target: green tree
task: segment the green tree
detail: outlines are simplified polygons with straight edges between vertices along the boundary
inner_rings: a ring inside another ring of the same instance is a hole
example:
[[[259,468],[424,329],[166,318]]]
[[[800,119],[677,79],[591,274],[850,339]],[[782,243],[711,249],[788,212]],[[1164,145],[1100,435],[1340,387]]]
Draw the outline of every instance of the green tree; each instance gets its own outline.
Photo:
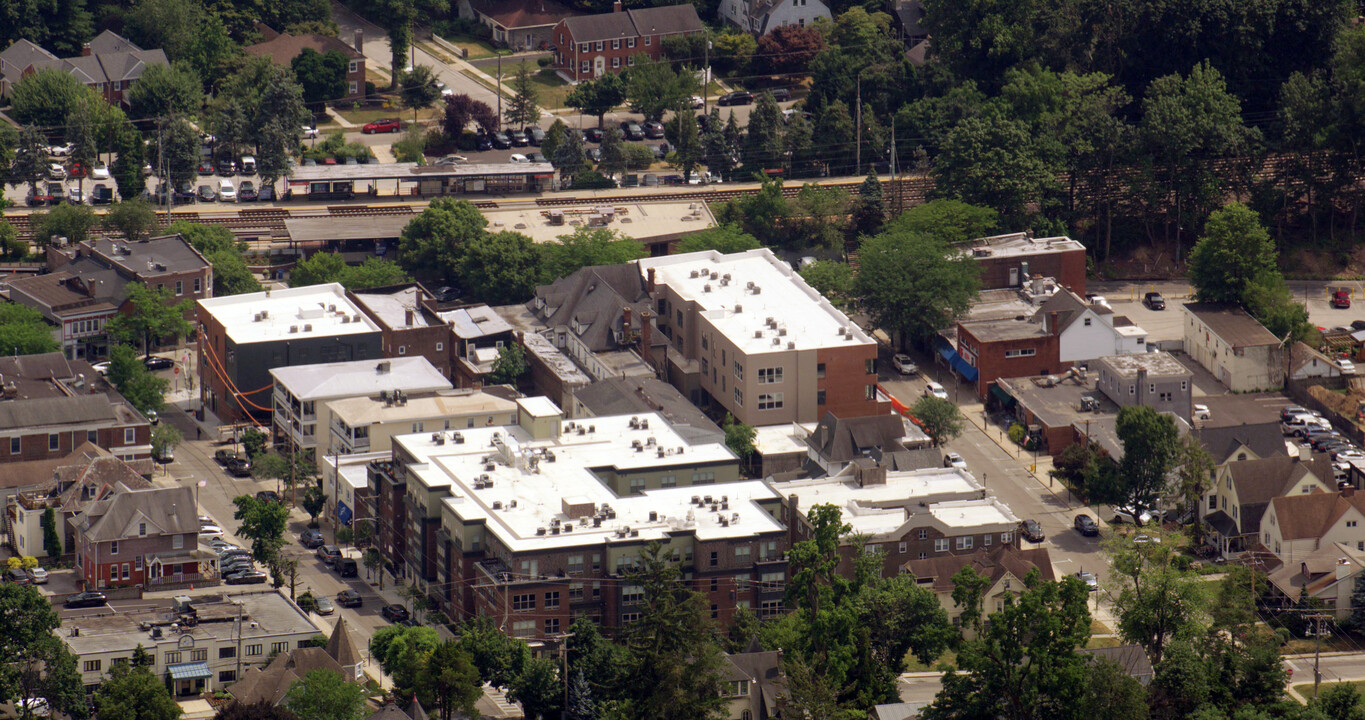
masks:
[[[0,650],[4,651],[5,662],[0,665],[0,696],[21,706],[36,698],[45,698],[50,708],[81,718],[87,717],[86,694],[73,657],[60,639],[53,634],[61,622],[54,608],[35,588],[7,584],[0,587]]]
[[[725,442],[728,448],[738,456],[743,462],[756,452],[756,427],[738,422],[728,412],[722,425],[725,435]]]
[[[167,423],[158,423],[152,432],[151,443],[154,454],[160,455],[180,444],[183,439],[180,430]]]
[[[546,283],[564,277],[583,267],[627,263],[647,256],[647,252],[640,242],[626,235],[604,228],[598,228],[582,225],[569,234],[559,236],[557,241],[538,245],[542,255],[540,281]]]
[[[305,259],[296,263],[295,267],[290,273],[289,281],[291,287],[302,287],[330,283],[339,281],[345,273],[347,267],[345,261],[339,253],[329,252],[317,252]]]
[[[320,53],[312,48],[305,48],[291,60],[290,66],[303,93],[303,98],[306,103],[319,103],[340,98],[347,94],[348,88],[346,77],[349,62],[346,56],[335,50]],[[225,107],[240,110],[238,103],[230,103]]]
[[[565,98],[565,105],[587,115],[595,116],[598,121],[598,128],[602,127],[604,115],[626,101],[626,87],[623,75],[618,73],[609,73],[597,78],[580,82]]]
[[[287,489],[292,491],[300,483],[313,476],[315,466],[313,462],[311,449],[302,451],[266,451],[254,458],[251,473],[253,478],[260,480],[276,479]]]
[[[21,131],[15,157],[10,166],[10,174],[6,180],[15,185],[28,183],[32,192],[37,192],[39,182],[45,177],[46,143],[44,137],[35,125],[25,125]]]
[[[374,633],[370,642],[370,654],[379,661],[382,670],[392,676],[396,695],[411,697],[417,691],[428,658],[441,643],[436,631],[430,627],[393,625],[382,628]]]
[[[1091,714],[1111,720],[1147,720],[1149,713],[1146,688],[1122,667],[1108,658],[1098,658],[1092,663],[1086,683],[1086,694],[1082,706]]]
[[[25,76],[15,83],[10,91],[10,116],[21,125],[49,128],[62,126],[81,99],[93,91],[85,86],[72,74],[58,68],[44,68]]]
[[[173,117],[161,124],[159,142],[150,147],[156,153],[152,159],[159,174],[176,188],[192,184],[197,176],[196,172],[200,154],[201,143],[198,133],[183,117]]]
[[[239,439],[246,457],[253,461],[262,455],[266,452],[266,444],[268,437],[264,431],[258,429],[254,428],[248,428],[241,433]]]
[[[24,260],[29,254],[30,247],[27,241],[19,239],[17,231],[10,223],[0,220],[0,255],[9,260],[16,261]]]
[[[525,659],[508,692],[508,699],[521,705],[525,717],[554,717],[559,715],[561,708],[563,682],[559,679],[557,669],[558,664],[554,659],[530,657]]]
[[[674,252],[679,254],[711,250],[715,250],[723,254],[738,253],[762,247],[758,240],[735,225],[721,225],[685,235],[674,248]]]
[[[935,443],[940,445],[960,435],[964,426],[964,419],[954,402],[931,396],[923,396],[911,407],[911,414],[918,419],[923,430]]]
[[[108,378],[111,384],[141,413],[145,415],[152,411],[159,412],[164,406],[164,395],[169,386],[169,381],[150,372],[139,358],[137,352],[131,345],[113,345],[110,350],[110,367]]]
[[[956,245],[992,234],[999,225],[999,214],[991,208],[972,205],[958,200],[939,199],[910,208],[887,223],[886,231],[918,233],[950,245]]]
[[[175,294],[168,288],[161,287],[154,289],[140,283],[131,283],[127,289],[129,310],[116,316],[106,324],[106,331],[110,337],[122,343],[141,347],[145,356],[152,347],[158,347],[166,341],[179,337],[187,337],[194,332],[193,324],[184,318],[194,305],[191,299],[175,302]]]
[[[1175,548],[1165,543],[1134,543],[1129,537],[1118,536],[1106,541],[1112,571],[1109,581],[1116,586],[1117,592],[1113,593],[1115,614],[1118,619],[1118,631],[1125,640],[1142,646],[1154,665],[1160,665],[1165,647],[1176,637],[1193,637],[1207,627],[1209,607],[1208,583],[1185,562],[1177,562],[1178,556]]]
[[[174,63],[170,65],[148,64],[142,75],[128,92],[129,114],[131,119],[138,120],[184,114],[194,114],[200,111],[203,101],[203,86],[193,68],[184,63]]]
[[[250,115],[243,101],[232,97],[222,98],[212,117],[213,126],[216,142],[215,149],[232,157],[239,157],[251,144],[252,129]],[[305,98],[308,98],[310,83],[317,83],[317,78],[306,80],[300,79],[299,83],[303,86]],[[346,87],[344,73],[348,62],[342,55],[342,87],[341,94],[344,95]],[[334,51],[326,55],[318,56],[318,63],[326,63],[328,55],[341,55]],[[296,74],[300,73],[300,68],[295,67]],[[315,88],[313,92],[320,92]]]
[[[510,84],[514,94],[504,109],[504,119],[508,125],[519,125],[523,128],[539,121],[540,111],[538,104],[538,95],[534,79],[534,71],[530,63],[523,60],[518,65]]]
[[[198,26],[206,21],[206,13],[203,6],[191,0],[148,0],[139,3],[128,12],[124,29],[130,39],[145,48],[161,48],[173,62],[190,56]]]
[[[250,495],[241,495],[233,499],[235,507],[234,518],[240,522],[237,533],[240,537],[250,540],[253,557],[259,562],[268,564],[273,561],[284,542],[284,533],[287,528],[289,511],[283,503],[260,500]]]
[[[847,263],[833,260],[819,260],[800,269],[800,276],[814,289],[826,298],[835,306],[846,312],[852,311],[855,305],[853,268]]]
[[[996,115],[968,117],[948,131],[943,139],[933,167],[937,195],[993,208],[1015,223],[1026,222],[1030,207],[1041,204],[1046,194],[1054,189],[1057,168],[1050,166],[1038,151],[1036,140],[1028,126],[1020,121]]]
[[[363,557],[363,563],[367,569],[368,574],[379,577],[379,588],[382,592],[384,586],[383,577],[383,556],[376,548],[368,548]]]
[[[1109,501],[1139,511],[1154,508],[1167,485],[1168,474],[1174,466],[1179,448],[1178,432],[1170,416],[1160,413],[1148,406],[1129,406],[1121,409],[1116,422],[1116,432],[1124,448],[1124,454],[1119,467],[1123,485],[1118,495]]]
[[[749,117],[745,139],[744,163],[747,168],[757,170],[780,167],[782,155],[782,112],[770,92],[759,93],[757,102]]]
[[[111,206],[102,220],[106,228],[120,232],[129,242],[138,242],[152,236],[159,228],[155,212],[147,202],[138,199],[120,202]]]
[[[144,139],[129,122],[119,128],[115,133],[114,148],[116,156],[110,168],[111,175],[117,186],[120,198],[125,201],[140,199],[146,189],[146,178],[143,172],[146,147]]]
[[[414,114],[414,123],[417,123],[417,111],[434,105],[441,97],[441,91],[435,73],[429,66],[417,65],[409,72],[404,73],[402,77],[402,96],[404,106],[413,110]]]
[[[423,701],[423,706],[432,708],[441,720],[451,720],[457,712],[469,717],[477,715],[476,702],[482,694],[480,677],[469,656],[455,640],[446,640],[434,648],[419,673],[417,681],[419,699]]]
[[[40,312],[32,308],[14,303],[0,304],[0,352],[8,352],[12,355],[22,355],[52,352],[58,349],[58,344],[54,336],[54,330],[44,319]]]
[[[302,90],[298,85],[291,71],[281,66],[267,65],[262,71],[259,100],[247,106],[255,109],[252,125],[254,132],[252,139],[255,143],[258,174],[265,183],[272,184],[279,179],[288,176],[291,171],[289,162],[301,141],[302,128],[309,116],[303,101]]]
[[[782,134],[783,151],[786,166],[790,171],[792,177],[806,177],[818,174],[814,141],[814,127],[804,113],[797,113],[789,117]]]
[[[724,129],[720,116],[718,108],[712,108],[701,136],[702,162],[707,168],[709,173],[717,178],[728,178],[734,166],[735,157],[730,151],[725,140]]]
[[[322,486],[322,481],[319,477],[316,482],[308,486],[301,501],[300,505],[309,516],[309,526],[316,526],[318,518],[325,506],[327,496]]]
[[[489,381],[493,384],[506,384],[516,386],[529,367],[525,357],[525,351],[519,343],[509,343],[500,348],[489,375]]]
[[[636,55],[634,65],[625,70],[625,95],[633,112],[641,112],[647,120],[660,120],[666,111],[674,109],[698,91],[698,82],[691,70],[676,71],[668,61],[651,59],[648,55]]]
[[[571,132],[565,134],[554,150],[554,155],[549,158],[554,166],[561,171],[561,175],[570,179],[574,176],[591,168],[584,150],[582,140],[578,133]]]
[[[625,171],[627,163],[623,134],[618,127],[613,126],[605,129],[599,148],[602,157],[598,165],[598,171],[614,178],[618,174]]]
[[[471,202],[443,196],[432,201],[428,208],[406,225],[401,233],[398,250],[399,263],[408,271],[420,278],[449,278],[458,276],[460,259],[464,248],[486,234],[487,219]]]
[[[1205,224],[1204,234],[1195,245],[1189,256],[1189,278],[1199,301],[1245,304],[1249,284],[1261,281],[1268,274],[1278,274],[1278,251],[1256,212],[1242,204],[1234,202],[1211,214]]]
[[[791,210],[790,205],[783,193],[783,181],[779,178],[766,178],[757,193],[740,197],[715,206],[714,213],[720,225],[735,225],[767,246],[784,247],[792,244],[787,232],[786,222]]]
[[[53,507],[47,507],[42,516],[40,522],[43,534],[43,551],[49,558],[59,558],[63,555],[61,538],[57,531],[55,511]]]
[[[361,686],[348,680],[335,670],[317,669],[309,672],[289,688],[284,700],[285,706],[302,718],[309,720],[360,720],[366,716],[365,693]]]
[[[757,41],[753,35],[727,26],[726,31],[711,35],[713,46],[712,62],[720,71],[742,75],[748,73],[754,56],[757,51]]]
[[[847,191],[836,187],[824,187],[808,182],[787,205],[787,218],[783,225],[783,239],[779,244],[783,247],[796,250],[819,248],[827,250],[842,247],[844,230],[852,201]]]
[[[98,224],[99,220],[91,208],[87,206],[68,203],[63,203],[46,212],[37,212],[30,215],[30,222],[32,227],[33,241],[40,246],[45,246],[58,237],[65,237],[71,243],[79,243],[89,239],[90,229]]]
[[[547,130],[544,138],[541,144],[540,151],[546,158],[553,157],[555,150],[562,141],[565,134],[571,132],[577,132],[568,128],[561,118],[556,118]]]
[[[356,290],[400,284],[411,281],[411,277],[407,274],[399,264],[393,261],[375,257],[369,257],[359,265],[347,265],[339,281],[349,290]]]
[[[703,157],[703,149],[695,115],[684,104],[676,110],[673,116],[665,125],[666,136],[672,147],[666,159],[670,166],[682,171],[684,175],[684,181],[690,181],[691,175]]]
[[[108,678],[104,680],[96,690],[93,697],[95,714],[101,720],[178,720],[182,712],[167,690],[166,684],[145,666],[135,667],[130,663],[117,663],[111,667]]]
[[[857,234],[867,236],[874,235],[881,231],[886,218],[886,211],[881,184],[875,173],[869,173],[861,185],[857,200],[854,204],[850,229]]]
[[[1174,473],[1175,477],[1173,489],[1178,499],[1181,514],[1197,517],[1200,504],[1210,488],[1216,467],[1215,461],[1193,434],[1187,434],[1181,437],[1176,452]],[[1193,522],[1190,526],[1192,544],[1198,546],[1204,543],[1204,522]]]
[[[821,140],[816,144],[818,159],[825,164],[830,175],[843,175],[852,172],[855,158],[856,129],[853,118],[846,104],[840,100],[835,100],[822,108],[816,116],[814,136]]]
[[[947,327],[965,314],[978,292],[977,266],[971,258],[955,254],[946,243],[917,233],[891,230],[865,241],[859,251],[860,268],[853,287],[862,305],[880,328],[898,334],[901,348],[911,338],[926,338]]]
[[[459,262],[459,275],[465,279],[467,291],[491,304],[506,304],[525,301],[533,295],[537,276],[537,265],[540,255],[533,241],[520,233],[505,231],[496,233],[485,233],[464,245]]]

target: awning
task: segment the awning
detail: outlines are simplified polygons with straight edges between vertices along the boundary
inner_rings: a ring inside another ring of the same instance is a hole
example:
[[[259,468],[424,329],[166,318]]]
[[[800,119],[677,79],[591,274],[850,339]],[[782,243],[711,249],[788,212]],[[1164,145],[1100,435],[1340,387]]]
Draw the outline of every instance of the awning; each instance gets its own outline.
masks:
[[[338,501],[337,506],[337,520],[343,525],[350,526],[354,514],[344,501]]]
[[[970,382],[976,382],[978,375],[978,369],[968,363],[951,347],[940,345],[938,349],[939,354],[947,361],[951,369],[958,373],[966,380]]]
[[[1001,403],[1004,408],[1012,408],[1016,401],[1010,394],[998,385],[990,385],[990,394],[996,398]]]
[[[190,663],[173,664],[167,666],[167,670],[172,680],[188,680],[205,679],[210,678],[212,674],[208,666],[207,662],[192,662]]]

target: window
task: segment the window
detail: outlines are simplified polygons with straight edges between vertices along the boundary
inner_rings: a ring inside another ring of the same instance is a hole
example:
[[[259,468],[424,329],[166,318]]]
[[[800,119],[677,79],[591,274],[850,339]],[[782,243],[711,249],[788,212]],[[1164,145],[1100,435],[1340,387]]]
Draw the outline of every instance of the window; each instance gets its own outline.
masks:
[[[101,671],[102,665],[102,661],[97,659],[98,660],[88,660],[84,662],[84,672],[97,672]]]
[[[736,387],[734,390],[734,399],[736,404],[741,407],[743,406],[743,394],[740,388]]]
[[[744,379],[743,368],[742,364],[737,359],[733,364],[733,370],[735,378],[742,381]]]
[[[876,384],[865,385],[865,399],[870,401],[876,399]]]
[[[544,621],[544,632],[548,635],[559,634],[560,623],[559,618],[549,618]]]
[[[179,651],[168,651],[165,655],[165,660],[166,664],[177,664],[181,662],[182,658],[182,653]],[[256,646],[259,650],[259,645]]]
[[[648,36],[644,37],[644,45],[649,47],[652,43],[652,38],[651,36]]]
[[[98,432],[94,430],[88,430],[87,433],[87,441],[93,444],[98,444]]]
[[[271,644],[271,653],[274,654],[285,652],[289,649],[289,642],[276,642]]]
[[[586,60],[581,62],[581,72],[590,72],[590,62]]]
[[[590,43],[579,43],[579,52],[588,52],[590,48]],[[585,69],[587,67],[587,63],[585,61],[584,65]]]
[[[1013,539],[1013,532],[1002,532],[1000,535],[1000,542],[1007,545],[1012,543]]]
[[[758,394],[758,409],[762,410],[781,409],[784,404],[784,393],[773,393],[769,394]]]
[[[718,552],[710,552],[710,559],[709,564],[712,568],[718,566]]]
[[[783,382],[784,378],[784,367],[777,367],[775,368],[760,368],[758,371],[758,380],[759,384],[775,384]]]
[[[1005,358],[1031,357],[1036,355],[1036,349],[1032,348],[1024,348],[1020,349],[1005,350]]]
[[[599,52],[603,51],[605,49],[605,45],[604,41],[597,41],[595,44],[595,50]]]
[[[399,356],[407,354],[406,353],[406,346],[399,346],[398,351]]]
[[[1349,528],[1353,528],[1357,526],[1358,522],[1359,521],[1352,520],[1348,520],[1345,525]]]
[[[53,434],[49,434],[49,450],[55,451],[60,449],[60,435],[55,433]]]
[[[112,541],[110,547],[110,555],[118,555],[118,541]]]
[[[131,565],[128,563],[123,563],[121,567],[122,569],[122,579],[127,580],[131,578]]]
[[[627,39],[627,48],[636,48],[636,38],[632,37]]]
[[[534,594],[512,595],[512,607],[513,611],[523,611],[534,610],[536,606],[536,598]]]
[[[246,645],[245,652],[245,656],[261,656],[263,646],[259,644]]]
[[[611,46],[612,50],[619,50],[621,46],[620,39],[613,39],[611,42]]]
[[[631,478],[629,484],[629,489],[631,494],[642,494],[645,488],[645,482],[644,478],[640,478]]]
[[[615,69],[620,68],[621,64],[621,59],[618,55],[612,58],[612,67]]]
[[[961,536],[956,539],[955,545],[957,550],[965,550],[973,548],[973,536]]]
[[[628,66],[634,66],[636,61],[635,56],[631,55],[628,59],[628,63],[627,61]]]
[[[439,352],[443,351],[443,343],[441,342],[437,342],[435,348],[436,351]]]
[[[172,536],[172,549],[183,549],[184,545],[184,536],[177,534]]]
[[[735,563],[742,565],[751,563],[751,547],[747,546],[736,546],[734,550]]]
[[[875,358],[865,359],[865,374],[876,374],[876,368],[875,366],[876,362]]]
[[[177,279],[175,288],[177,296],[183,295],[183,281]]]
[[[1182,392],[1187,390],[1187,382],[1189,381],[1182,381],[1181,384],[1180,389]]]
[[[676,487],[676,475],[667,475],[660,478],[660,488],[669,488]]]
[[[822,379],[826,377],[826,363],[818,363],[816,373],[817,379]]]
[[[1086,317],[1083,321],[1083,325],[1088,327],[1091,326],[1092,322],[1092,318],[1088,317]]]
[[[10,454],[20,454],[22,445],[22,437],[12,437],[10,440]]]
[[[928,539],[928,529],[919,529],[918,532],[917,539],[923,541]]]
[[[233,646],[228,646],[224,647],[220,647],[218,655],[219,659],[230,659],[236,657],[236,648]]]
[[[822,405],[826,404],[826,391],[823,389],[819,389],[817,392],[817,405]]]
[[[992,537],[990,533],[983,535],[983,546],[990,546],[992,543]]]
[[[937,538],[934,542],[934,548],[935,552],[946,552],[948,549],[948,540],[945,538]]]
[[[202,291],[202,279],[197,277],[193,281],[193,291],[196,295]]]
[[[236,678],[236,674],[235,670],[219,671],[218,678],[219,682],[235,682]]]
[[[903,554],[907,552],[908,548],[908,544],[905,542],[898,542],[898,553]]]
[[[147,533],[147,528],[146,523],[139,523],[138,528],[138,535],[141,537],[145,537]]]
[[[621,624],[628,624],[638,621],[642,613],[636,612],[621,613]]]
[[[545,603],[544,605],[545,609],[557,609],[560,605],[560,594],[557,590],[552,592],[547,592],[545,596]]]
[[[644,595],[642,586],[636,585],[627,585],[622,588],[621,603],[628,605],[643,602]]]
[[[582,600],[584,596],[584,587],[583,583],[570,583],[568,592],[570,602]]]
[[[354,60],[349,62],[348,69],[348,73],[354,73],[358,72],[358,61]]]
[[[143,557],[140,555],[135,557],[134,564],[134,570],[140,573],[143,569]]]
[[[705,484],[711,484],[715,482],[716,476],[714,471],[703,471],[699,472],[694,472],[692,476],[692,484],[696,485]]]
[[[195,649],[191,651],[191,662],[203,662],[207,660],[207,648],[203,649]]]
[[[536,622],[533,620],[527,620],[525,621],[518,621],[513,623],[512,634],[515,637],[531,637],[535,635]]]
[[[759,615],[760,619],[768,619],[776,617],[782,614],[782,600],[768,600],[760,602],[760,606]]]
[[[134,428],[124,428],[124,445],[133,445],[136,441],[136,433]]]
[[[567,571],[571,573],[579,573],[583,572],[584,566],[584,560],[583,555],[570,555],[567,559]]]

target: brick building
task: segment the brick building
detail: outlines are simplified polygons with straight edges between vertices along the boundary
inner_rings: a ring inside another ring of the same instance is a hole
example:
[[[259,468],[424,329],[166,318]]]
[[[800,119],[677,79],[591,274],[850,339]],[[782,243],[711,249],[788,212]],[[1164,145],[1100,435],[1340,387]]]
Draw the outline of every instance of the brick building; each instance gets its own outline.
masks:
[[[213,555],[198,548],[198,514],[193,487],[119,489],[107,498],[93,503],[70,520],[74,530],[78,574],[87,589],[131,586],[187,583],[213,576]]]
[[[1060,360],[1060,330],[1055,312],[1026,318],[959,323],[956,330],[956,352],[974,372],[968,374],[967,380],[975,382],[978,397],[984,400],[997,379],[1038,376],[1065,371],[1071,365]]]
[[[1034,238],[1031,232],[1021,232],[976,239],[968,243],[969,249],[979,268],[979,281],[983,290],[1019,287],[1035,276],[1052,277],[1062,286],[1080,295],[1086,294],[1086,249],[1081,243],[1066,237]]]
[[[256,28],[264,37],[263,42],[247,46],[242,50],[250,56],[270,58],[273,62],[288,68],[294,58],[307,48],[323,54],[334,51],[345,57],[348,63],[345,79],[347,84],[346,94],[335,100],[360,100],[366,96],[366,59],[363,53],[363,30],[356,29],[352,46],[334,37],[312,33],[295,35],[280,33],[258,22]]]
[[[406,283],[398,285],[346,292],[346,297],[379,326],[382,334],[381,349],[385,357],[423,357],[446,378],[451,378],[451,356],[453,352],[448,324],[435,312],[430,293],[418,283]]]
[[[110,105],[127,107],[126,96],[132,85],[140,79],[149,66],[169,64],[165,54],[161,49],[144,50],[111,30],[105,30],[82,47],[81,55],[67,58],[59,58],[31,41],[23,39],[16,41],[0,53],[0,97],[8,97],[13,87],[24,77],[44,69],[51,68],[70,74],[84,85],[94,90]]]
[[[656,61],[663,56],[663,39],[671,35],[684,35],[705,32],[705,27],[698,16],[694,5],[688,3],[666,6],[624,10],[620,1],[614,4],[614,12],[564,18],[554,27],[555,63],[562,73],[575,82],[592,79],[634,65],[636,56],[643,54]]]

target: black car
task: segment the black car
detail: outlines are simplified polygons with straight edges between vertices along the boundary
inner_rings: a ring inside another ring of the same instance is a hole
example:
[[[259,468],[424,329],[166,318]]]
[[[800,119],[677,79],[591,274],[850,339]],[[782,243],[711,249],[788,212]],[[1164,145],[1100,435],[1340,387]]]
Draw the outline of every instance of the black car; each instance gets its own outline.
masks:
[[[538,147],[541,146],[545,136],[545,133],[543,129],[537,126],[532,126],[526,129],[527,137],[531,145]]]
[[[266,583],[268,579],[268,575],[262,572],[254,571],[237,574],[226,578],[225,583],[231,585],[254,584],[262,584]]]
[[[491,134],[493,147],[500,149],[507,149],[511,147],[511,141],[507,134],[501,131],[497,131]]]
[[[358,577],[358,564],[356,560],[352,558],[340,558],[335,562],[334,566],[341,578],[351,578]]]
[[[644,132],[640,125],[632,121],[623,121],[620,126],[623,136],[628,140],[643,140],[645,136]]]
[[[199,185],[197,195],[199,200],[203,202],[214,202],[217,198],[217,192],[212,186],[206,185]]]
[[[254,562],[248,558],[240,558],[227,562],[220,566],[220,572],[225,579],[235,575],[247,572],[252,572],[256,571]]]
[[[460,296],[460,290],[452,286],[443,286],[436,289],[434,293],[434,299],[441,303],[445,303],[454,302],[458,300]]]
[[[85,608],[100,607],[107,604],[107,597],[102,593],[94,591],[86,591],[73,594],[67,598],[64,604],[67,608]]]
[[[144,358],[144,364],[147,369],[153,371],[165,370],[173,368],[175,364],[173,359],[157,356],[153,356],[149,355]]]
[[[221,465],[226,465],[229,461],[237,459],[240,457],[236,451],[227,449],[219,449],[214,454],[214,460]]]
[[[602,142],[604,132],[598,128],[590,128],[582,131],[583,139],[588,142],[599,144]]]
[[[342,607],[361,607],[363,604],[363,598],[357,591],[348,589],[341,592],[336,596],[336,603]]]
[[[305,529],[300,536],[300,544],[309,549],[315,549],[325,545],[325,540],[320,530],[312,529]]]
[[[238,197],[239,201],[247,202],[256,201],[259,197],[252,181],[243,181],[240,185],[238,191]]]
[[[664,137],[665,133],[664,125],[660,122],[651,120],[644,123],[643,128],[646,137],[652,139],[656,139]]]
[[[1030,542],[1036,543],[1041,542],[1045,539],[1044,533],[1039,523],[1036,520],[1030,519],[1022,521],[1020,531],[1022,537]]]
[[[521,147],[529,145],[529,139],[525,130],[515,130],[515,129],[508,132],[508,136],[510,141],[513,146]]]
[[[213,163],[208,159],[204,159],[199,164],[197,168],[197,173],[201,175],[211,175],[214,171]]]
[[[753,102],[753,98],[752,94],[746,91],[735,91],[722,96],[717,102],[718,106],[748,105]]]
[[[480,134],[475,139],[477,150],[484,151],[493,149],[493,141],[487,134]]]
[[[1093,518],[1086,514],[1079,514],[1075,519],[1073,524],[1076,531],[1087,537],[1099,536],[1099,529]]]
[[[250,475],[252,466],[251,462],[245,458],[238,457],[224,463],[225,470],[231,475],[235,477],[246,477]]]
[[[259,491],[255,496],[257,500],[268,502],[281,502],[280,496],[274,491],[268,491]]]
[[[172,197],[173,204],[186,204],[193,203],[197,197],[194,187],[191,183],[186,182],[182,184],[174,190]],[[200,187],[200,193],[207,189],[216,199],[216,191],[210,186],[205,185]]]
[[[393,604],[384,606],[381,610],[381,617],[386,620],[392,623],[401,624],[408,622],[411,617],[407,609],[401,605]]]
[[[1160,293],[1156,292],[1147,292],[1144,297],[1144,302],[1150,310],[1164,310],[1166,306],[1164,299]]]
[[[783,102],[791,100],[791,94],[789,88],[778,88],[770,91],[771,94],[774,100],[778,102]]]
[[[216,169],[218,175],[227,177],[236,174],[236,165],[232,160],[226,159],[222,159],[217,162]]]

